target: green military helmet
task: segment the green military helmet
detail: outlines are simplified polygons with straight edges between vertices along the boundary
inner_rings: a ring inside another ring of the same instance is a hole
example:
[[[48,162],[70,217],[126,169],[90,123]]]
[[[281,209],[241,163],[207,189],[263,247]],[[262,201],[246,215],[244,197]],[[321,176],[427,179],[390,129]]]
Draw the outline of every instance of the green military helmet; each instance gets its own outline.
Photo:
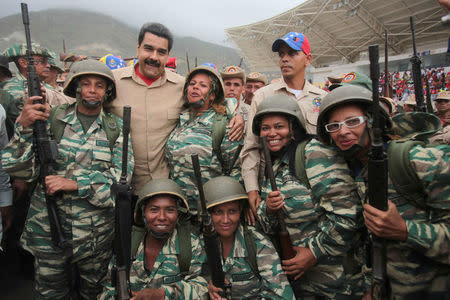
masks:
[[[12,46],[6,49],[2,54],[3,56],[7,57],[10,62],[15,60],[15,59],[19,57],[26,56],[27,54],[27,45],[28,44],[25,43],[21,44],[15,44]],[[32,49],[32,54],[35,55],[40,55],[49,58],[53,57],[51,55],[51,54],[48,49],[45,48],[36,43],[32,43],[31,47]]]
[[[188,212],[189,208],[188,204],[183,194],[181,189],[177,183],[170,179],[164,178],[154,179],[148,182],[139,192],[138,196],[138,200],[135,207],[135,213],[134,218],[137,225],[143,226],[144,224],[142,219],[143,211],[143,206],[147,205],[147,200],[157,195],[167,195],[174,196],[177,200],[178,205],[178,209],[182,212]],[[184,207],[180,207],[181,204]]]
[[[297,102],[293,99],[286,95],[280,94],[276,94],[266,98],[258,105],[256,113],[253,120],[252,126],[252,130],[255,135],[259,136],[263,117],[268,114],[280,114],[285,115],[296,122],[298,126],[304,130],[306,122],[305,121],[303,115]]]
[[[337,107],[344,104],[359,104],[367,108],[369,108],[373,103],[372,96],[372,92],[365,88],[358,85],[348,84],[350,85],[344,85],[333,90],[324,97],[321,104],[317,123],[317,134],[319,139],[326,145],[330,145],[330,140],[329,135],[324,126],[328,123],[327,117],[328,118],[330,112]],[[392,125],[390,117],[385,109],[384,109],[380,103],[380,111],[383,117],[386,121],[386,125],[389,129]]]
[[[82,60],[84,61],[75,62],[72,66],[65,81],[64,90],[63,89],[64,94],[70,97],[76,98],[76,92],[78,85],[78,80],[81,76],[86,75],[97,75],[105,79],[108,83],[107,92],[105,95],[105,101],[112,101],[116,96],[115,80],[112,71],[104,64],[96,60]]]
[[[426,139],[441,129],[442,124],[439,118],[435,115],[430,113],[422,112],[410,112],[408,113],[401,113],[396,115],[392,118],[393,124],[393,133],[399,136],[403,139],[409,139],[424,140]]]
[[[224,203],[233,201],[238,200],[248,199],[248,196],[243,187],[238,181],[231,177],[227,176],[220,176],[212,179],[205,183],[203,187],[206,203],[206,208],[209,209],[213,207]]]
[[[202,73],[206,72],[209,75],[211,75],[217,79],[219,83],[219,88],[215,96],[214,102],[216,103],[220,103],[224,101],[225,97],[225,93],[224,84],[222,79],[219,73],[213,68],[207,65],[200,65],[191,70],[186,77],[185,83],[183,89],[183,100],[184,98],[187,102],[187,88],[192,77],[198,73]]]

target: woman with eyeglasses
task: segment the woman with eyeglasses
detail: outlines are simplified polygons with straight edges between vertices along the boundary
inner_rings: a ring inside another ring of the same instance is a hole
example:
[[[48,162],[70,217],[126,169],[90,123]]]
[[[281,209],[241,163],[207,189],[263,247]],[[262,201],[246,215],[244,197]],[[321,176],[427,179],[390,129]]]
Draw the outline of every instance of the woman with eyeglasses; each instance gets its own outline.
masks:
[[[411,172],[421,189],[421,195],[413,196],[414,183],[410,192],[403,193],[393,182],[393,170],[407,168],[406,164],[395,158],[392,148],[394,143],[389,141],[388,131],[392,127],[392,123],[386,111],[380,107],[380,120],[388,163],[388,211],[381,211],[368,204],[364,205],[364,221],[369,232],[387,241],[387,277],[391,292],[391,299],[443,299],[448,290],[448,278],[450,271],[450,147],[446,145],[433,147],[418,144],[414,145],[406,152],[402,159],[408,162]],[[367,192],[368,179],[367,168],[371,144],[372,116],[372,91],[354,84],[337,88],[324,97],[321,106],[317,126],[318,137],[324,144],[334,147],[347,162],[358,185],[358,191],[362,200],[367,203]],[[408,118],[412,114],[404,114],[404,121]],[[403,128],[405,124],[398,123],[394,125]],[[423,117],[419,122],[425,122]]]
[[[345,161],[332,149],[324,146],[318,141],[308,136],[305,130],[305,121],[296,101],[285,95],[274,95],[263,100],[258,107],[252,123],[253,133],[266,138],[278,190],[273,192],[267,175],[260,179],[262,201],[256,209],[263,231],[277,238],[279,221],[277,214],[281,214],[291,238],[293,247],[296,253],[294,258],[282,260],[283,269],[290,278],[297,297],[304,297],[308,299],[361,299],[364,291],[361,264],[362,255],[358,254],[360,238],[359,229],[363,227],[360,201],[357,196],[356,187]]]

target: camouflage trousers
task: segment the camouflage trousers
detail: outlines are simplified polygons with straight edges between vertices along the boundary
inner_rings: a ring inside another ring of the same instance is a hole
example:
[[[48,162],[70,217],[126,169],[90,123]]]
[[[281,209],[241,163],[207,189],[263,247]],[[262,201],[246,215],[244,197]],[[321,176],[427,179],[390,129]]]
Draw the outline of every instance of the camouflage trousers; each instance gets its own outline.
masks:
[[[98,294],[102,292],[102,287],[99,282],[106,274],[109,262],[112,256],[112,248],[110,247],[93,252],[93,253],[78,260],[75,256],[66,260],[61,253],[40,253],[36,254],[35,265],[35,294],[36,299],[71,299],[76,292],[82,299],[96,299]]]

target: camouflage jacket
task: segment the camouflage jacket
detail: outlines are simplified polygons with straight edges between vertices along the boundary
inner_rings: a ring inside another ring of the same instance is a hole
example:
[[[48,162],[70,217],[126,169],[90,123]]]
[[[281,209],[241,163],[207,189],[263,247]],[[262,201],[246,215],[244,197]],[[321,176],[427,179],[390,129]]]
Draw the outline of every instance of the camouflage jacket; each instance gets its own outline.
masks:
[[[388,197],[397,207],[398,211],[406,223],[408,234],[407,240],[403,242],[397,241],[387,241],[387,273],[393,295],[401,297],[409,294],[428,289],[433,279],[440,275],[446,275],[450,274],[450,155],[450,145],[441,145],[436,147],[429,147],[413,146],[410,151],[410,160],[417,176],[421,182],[427,195],[425,202],[426,208],[422,209],[415,206],[396,191],[389,177],[388,182]],[[363,169],[361,173],[356,178],[361,199],[368,203],[366,192],[367,184],[367,169]]]
[[[225,278],[231,283],[231,289],[232,299],[293,299],[293,292],[288,280],[281,267],[280,259],[271,241],[265,236],[252,227],[247,227],[252,233],[256,246],[256,262],[261,280],[253,273],[248,261],[249,253],[245,246],[244,233],[243,225],[239,225],[235,233],[235,238],[233,246],[228,256],[223,262],[223,270],[225,274]]]
[[[363,291],[363,278],[361,272],[361,261],[360,232],[363,225],[362,218],[362,207],[356,193],[356,186],[345,161],[338,156],[336,152],[313,139],[305,147],[305,163],[306,173],[311,187],[311,191],[289,170],[289,161],[287,155],[273,162],[275,180],[284,198],[285,204],[282,210],[287,228],[294,246],[305,247],[312,251],[318,262],[300,278],[301,291],[306,295],[311,294],[332,298],[342,295],[361,295]],[[268,215],[266,211],[266,204],[264,200],[271,189],[268,179],[264,178],[262,182],[261,202],[257,211],[262,226],[267,233],[272,234],[278,223],[276,215]]]
[[[188,274],[184,276],[180,273],[178,258],[180,251],[179,240],[176,228],[174,232],[167,241],[161,250],[150,272],[145,265],[145,247],[143,241],[139,246],[130,269],[130,286],[132,291],[136,292],[145,289],[153,288],[156,289],[163,288],[165,291],[166,299],[199,299],[203,297],[207,294],[207,283],[204,278],[200,276],[201,271],[201,267],[206,258],[202,251],[202,246],[198,237],[191,233],[192,257]],[[114,299],[115,291],[111,284],[111,280],[110,276],[113,263],[111,262],[107,277],[101,282],[105,289],[99,299]]]
[[[197,215],[197,206],[198,192],[196,187],[194,173],[191,158],[191,154],[198,153],[202,177],[204,183],[212,178],[223,175],[222,167],[217,157],[212,148],[212,126],[216,112],[211,108],[199,116],[199,117],[192,118],[189,111],[183,112],[180,116],[179,125],[172,131],[166,144],[166,154],[170,169],[170,173],[169,178],[173,179],[185,191],[191,214]],[[231,142],[228,138],[229,129],[227,127],[221,146],[221,151],[223,159],[226,163],[231,163],[240,142]],[[236,162],[230,175],[240,181],[240,168],[237,162]],[[227,121],[231,119],[233,110],[227,109]]]
[[[102,121],[106,112],[102,111],[85,134],[76,114],[76,104],[68,107],[65,115],[59,118],[66,124],[64,133],[58,145],[59,155],[57,159],[56,175],[69,179],[77,181],[78,187],[77,191],[62,193],[61,197],[56,198],[57,211],[59,215],[66,238],[71,237],[75,254],[83,244],[105,242],[104,246],[109,247],[113,233],[114,213],[114,202],[110,195],[110,188],[112,183],[119,180],[122,167],[122,147],[123,137],[121,132],[111,152]],[[24,129],[21,124],[16,123],[14,137],[2,152],[2,162],[5,170],[11,175],[27,181],[32,181],[38,178],[40,167],[36,162],[33,144],[33,132],[31,128]],[[24,232],[22,239],[27,247],[32,251],[48,252],[52,247],[47,210],[45,200],[45,195],[40,181],[32,196]],[[134,163],[133,154],[130,141],[128,156],[128,176],[131,177]],[[122,128],[122,120],[117,117],[117,124]],[[51,125],[47,123],[47,133]]]

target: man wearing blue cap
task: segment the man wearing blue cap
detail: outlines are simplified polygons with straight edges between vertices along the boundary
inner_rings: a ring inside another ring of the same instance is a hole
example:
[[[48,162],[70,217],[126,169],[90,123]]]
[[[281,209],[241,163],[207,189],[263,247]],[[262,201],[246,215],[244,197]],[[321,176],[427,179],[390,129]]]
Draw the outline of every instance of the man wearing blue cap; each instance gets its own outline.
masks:
[[[241,153],[242,175],[249,198],[249,203],[252,211],[247,215],[247,221],[254,225],[256,208],[261,200],[259,193],[258,174],[260,169],[260,165],[259,141],[257,136],[252,133],[252,122],[258,106],[264,98],[276,94],[284,94],[289,96],[296,100],[301,110],[306,121],[306,129],[309,134],[316,134],[316,124],[320,105],[322,97],[327,93],[323,90],[318,88],[309,83],[305,78],[306,67],[310,64],[312,59],[309,42],[305,35],[297,32],[290,32],[283,37],[278,39],[272,44],[272,52],[278,52],[279,58],[279,64],[282,76],[282,80],[263,87],[255,92],[248,118],[246,134],[243,149]]]

